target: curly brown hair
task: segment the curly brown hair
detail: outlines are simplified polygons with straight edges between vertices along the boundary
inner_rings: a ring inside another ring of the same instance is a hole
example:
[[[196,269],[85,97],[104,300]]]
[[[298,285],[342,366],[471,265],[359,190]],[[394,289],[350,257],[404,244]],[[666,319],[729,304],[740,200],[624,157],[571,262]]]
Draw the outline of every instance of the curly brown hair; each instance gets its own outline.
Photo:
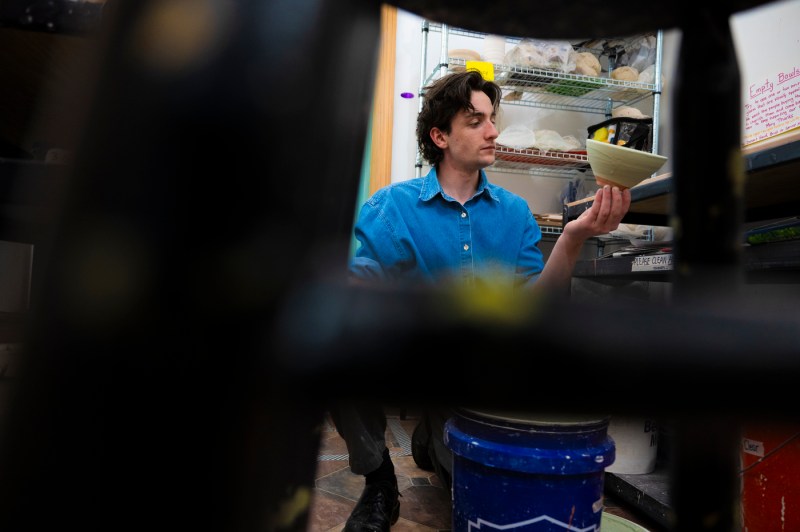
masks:
[[[418,115],[416,131],[418,146],[423,158],[433,166],[437,165],[443,158],[443,151],[431,140],[429,132],[436,127],[446,133],[450,132],[453,118],[461,111],[475,111],[471,101],[473,91],[480,91],[487,95],[492,103],[494,112],[498,112],[502,90],[496,83],[484,79],[480,73],[474,70],[448,74],[433,82],[423,89],[423,97],[422,108]]]

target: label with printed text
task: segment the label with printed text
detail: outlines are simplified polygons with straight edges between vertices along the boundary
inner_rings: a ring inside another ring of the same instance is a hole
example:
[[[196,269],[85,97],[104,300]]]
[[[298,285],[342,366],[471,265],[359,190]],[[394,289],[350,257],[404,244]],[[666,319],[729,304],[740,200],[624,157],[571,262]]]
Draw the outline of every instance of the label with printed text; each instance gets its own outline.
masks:
[[[634,272],[659,271],[667,271],[673,269],[673,254],[657,254],[655,255],[647,255],[635,256],[632,261],[631,271]]]
[[[760,441],[743,438],[742,443],[742,449],[744,453],[754,455],[760,457],[764,457],[764,443]]]

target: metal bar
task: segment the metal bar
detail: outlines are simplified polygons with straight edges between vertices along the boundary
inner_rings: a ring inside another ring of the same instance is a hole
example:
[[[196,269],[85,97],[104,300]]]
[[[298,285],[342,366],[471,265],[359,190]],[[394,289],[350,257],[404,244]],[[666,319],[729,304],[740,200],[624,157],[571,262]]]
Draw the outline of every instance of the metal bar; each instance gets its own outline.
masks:
[[[421,25],[422,37],[420,56],[421,57],[420,66],[420,84],[418,92],[418,112],[422,111],[423,99],[424,97],[423,90],[427,83],[426,77],[427,73],[427,52],[430,29],[429,28],[429,21],[423,20]],[[417,145],[415,161],[415,177],[421,177],[423,162],[421,151]]]
[[[675,234],[675,256],[673,298],[678,308],[704,307],[744,303],[738,296],[743,280],[741,261],[745,173],[741,153],[741,113],[739,68],[728,16],[708,6],[700,6],[695,17],[684,21],[677,65],[672,125],[675,132],[701,131],[709,115],[717,117],[716,134],[708,137],[704,145],[705,157],[698,158],[689,135],[673,134],[674,185],[672,223]],[[685,416],[675,422],[671,484],[676,515],[675,529],[687,531],[699,530],[729,532],[739,529],[737,466],[739,444],[737,422],[726,417],[717,417],[705,410],[695,416]],[[702,60],[695,55],[698,48],[709,52]],[[723,379],[718,386],[726,388],[735,384]],[[696,84],[699,75],[705,75],[708,83]],[[703,438],[697,438],[698,430],[703,430]],[[719,355],[725,351],[717,347]]]
[[[654,79],[655,89],[653,93],[653,97],[654,101],[653,106],[654,111],[653,118],[653,130],[652,153],[659,153],[660,148],[661,98],[663,88],[662,83],[663,38],[663,30],[659,29],[656,33],[656,54]]]

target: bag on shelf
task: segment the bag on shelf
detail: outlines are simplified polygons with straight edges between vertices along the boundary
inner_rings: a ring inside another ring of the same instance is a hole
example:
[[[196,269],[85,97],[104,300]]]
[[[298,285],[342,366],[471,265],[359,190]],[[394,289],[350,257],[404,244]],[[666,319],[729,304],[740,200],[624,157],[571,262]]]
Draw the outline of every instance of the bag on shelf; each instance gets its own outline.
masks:
[[[653,121],[652,117],[639,118],[615,117],[587,127],[588,138],[597,141],[610,143],[643,151],[651,151],[652,145],[652,127]]]
[[[528,68],[533,68],[553,70],[565,73],[574,72],[576,66],[572,46],[568,41],[547,40],[524,38],[505,54],[504,64]]]

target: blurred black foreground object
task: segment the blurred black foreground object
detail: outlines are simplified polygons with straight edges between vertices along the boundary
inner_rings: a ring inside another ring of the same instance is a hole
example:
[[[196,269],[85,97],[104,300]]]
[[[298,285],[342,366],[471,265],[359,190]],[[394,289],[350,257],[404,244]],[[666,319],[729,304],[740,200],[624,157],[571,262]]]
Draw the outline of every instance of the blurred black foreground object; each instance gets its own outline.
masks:
[[[736,530],[736,426],[743,415],[792,415],[790,395],[799,372],[797,317],[779,311],[786,302],[748,301],[736,295],[741,270],[734,240],[740,226],[742,169],[730,163],[739,147],[738,69],[728,24],[729,15],[767,2],[736,2],[684,12],[641,3],[621,7],[602,2],[495,2],[479,7],[453,2],[398,2],[398,6],[434,20],[493,33],[551,38],[600,37],[675,27],[683,31],[675,113],[676,130],[700,131],[708,115],[721,121],[702,162],[689,166],[689,137],[675,138],[675,218],[686,231],[676,231],[675,301],[665,308],[642,308],[614,300],[598,308],[553,297],[421,290],[377,291],[345,286],[344,278],[376,66],[380,3],[367,1],[219,2],[108,1],[98,33],[103,51],[96,78],[84,80],[91,100],[73,167],[55,225],[36,253],[45,266],[27,332],[24,362],[3,406],[0,457],[0,530],[306,530],[320,426],[327,401],[346,396],[391,401],[446,401],[550,411],[639,411],[670,416],[676,428],[672,495],[678,530]],[[404,371],[424,366],[449,375],[440,390],[407,390]],[[39,2],[3,2],[2,24],[26,27],[16,12]],[[633,379],[646,379],[656,391],[631,398],[620,391]],[[694,202],[711,189],[719,204],[699,210]],[[746,385],[751,401],[740,400]]]

